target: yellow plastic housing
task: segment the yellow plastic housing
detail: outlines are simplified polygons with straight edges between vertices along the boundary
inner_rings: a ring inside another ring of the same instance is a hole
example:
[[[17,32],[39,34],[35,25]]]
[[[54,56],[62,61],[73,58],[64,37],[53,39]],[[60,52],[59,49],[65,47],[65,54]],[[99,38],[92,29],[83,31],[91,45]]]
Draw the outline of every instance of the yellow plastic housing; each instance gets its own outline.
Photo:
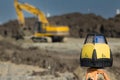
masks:
[[[96,55],[97,53],[96,57],[97,59],[104,58],[108,58],[109,60],[110,56],[110,49],[108,45],[106,44],[98,43],[92,44],[94,43],[88,43],[84,45],[82,49],[81,59],[82,58],[87,58],[92,59],[93,51],[94,50],[96,50]]]

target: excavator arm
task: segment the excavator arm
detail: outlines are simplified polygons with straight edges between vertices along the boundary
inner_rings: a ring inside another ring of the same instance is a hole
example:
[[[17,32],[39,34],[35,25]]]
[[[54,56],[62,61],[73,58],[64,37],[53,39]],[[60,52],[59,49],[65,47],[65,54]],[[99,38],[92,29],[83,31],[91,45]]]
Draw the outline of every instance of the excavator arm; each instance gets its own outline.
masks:
[[[25,25],[24,15],[21,8],[20,7],[18,2],[16,1],[18,0],[14,0],[14,4],[16,12],[17,13],[18,21],[21,27],[24,27]]]
[[[45,16],[43,12],[37,8],[29,4],[25,3],[19,3],[18,0],[14,0],[14,4],[18,18],[19,22],[21,25],[25,25],[24,15],[23,14],[22,10],[24,10],[38,17],[39,21],[45,24],[49,24],[48,21]]]

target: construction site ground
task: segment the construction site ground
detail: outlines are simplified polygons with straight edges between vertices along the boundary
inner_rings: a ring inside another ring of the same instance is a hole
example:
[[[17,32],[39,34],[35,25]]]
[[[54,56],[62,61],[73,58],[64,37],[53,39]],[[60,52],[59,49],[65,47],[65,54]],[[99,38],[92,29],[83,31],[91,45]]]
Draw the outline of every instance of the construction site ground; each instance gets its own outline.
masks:
[[[30,40],[29,39],[23,40],[19,40],[17,41],[11,38],[7,37],[6,38],[1,36],[0,37],[0,80],[83,80],[84,76],[84,75],[86,72],[87,68],[81,68],[79,62],[79,58],[82,46],[84,42],[84,39],[78,38],[68,38],[66,42],[57,43],[59,42],[53,43],[34,43]],[[105,69],[110,77],[111,80],[119,80],[120,78],[120,63],[119,65],[120,58],[120,38],[107,38],[109,44],[111,48],[113,55],[114,62],[112,67],[110,68],[105,68]]]

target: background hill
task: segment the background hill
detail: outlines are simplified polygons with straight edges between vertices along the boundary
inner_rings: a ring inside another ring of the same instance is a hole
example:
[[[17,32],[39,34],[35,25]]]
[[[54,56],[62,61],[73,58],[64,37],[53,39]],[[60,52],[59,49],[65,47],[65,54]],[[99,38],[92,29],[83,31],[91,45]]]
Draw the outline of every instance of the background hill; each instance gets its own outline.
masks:
[[[78,37],[76,38],[86,37],[84,36],[88,33],[102,33],[106,35],[108,37],[120,37],[120,15],[116,15],[116,16],[112,18],[106,19],[100,16],[98,16],[94,14],[88,14],[74,13],[70,13],[68,14],[61,15],[59,16],[55,16],[48,18],[48,22],[49,20],[50,24],[57,25],[68,25],[70,28],[70,37]],[[0,34],[4,35],[5,36],[13,36],[17,34],[19,34],[18,31],[19,27],[18,22],[17,20],[12,20],[10,21],[5,23],[1,25],[0,26]],[[37,19],[35,18],[26,18],[26,26],[29,28],[30,32],[33,32],[34,24],[36,20],[37,22]]]

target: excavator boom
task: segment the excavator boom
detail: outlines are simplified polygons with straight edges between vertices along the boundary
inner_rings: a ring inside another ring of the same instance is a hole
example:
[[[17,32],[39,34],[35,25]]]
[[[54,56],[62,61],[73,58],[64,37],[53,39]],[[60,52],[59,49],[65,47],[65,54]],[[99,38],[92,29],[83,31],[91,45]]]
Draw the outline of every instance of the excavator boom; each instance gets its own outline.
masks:
[[[17,15],[20,26],[24,27],[25,25],[24,15],[21,8],[20,8],[19,4],[17,0],[14,0],[14,5]]]
[[[24,14],[23,16],[22,10],[24,10],[30,13],[36,15],[34,16],[38,16],[39,21],[41,21],[43,23],[48,24],[48,21],[45,16],[43,12],[37,8],[27,3],[22,3],[24,4],[17,2],[19,1],[15,0],[14,4],[16,9],[17,14],[19,18],[18,17],[19,21],[23,22],[22,23],[26,22],[22,19],[24,19]]]

